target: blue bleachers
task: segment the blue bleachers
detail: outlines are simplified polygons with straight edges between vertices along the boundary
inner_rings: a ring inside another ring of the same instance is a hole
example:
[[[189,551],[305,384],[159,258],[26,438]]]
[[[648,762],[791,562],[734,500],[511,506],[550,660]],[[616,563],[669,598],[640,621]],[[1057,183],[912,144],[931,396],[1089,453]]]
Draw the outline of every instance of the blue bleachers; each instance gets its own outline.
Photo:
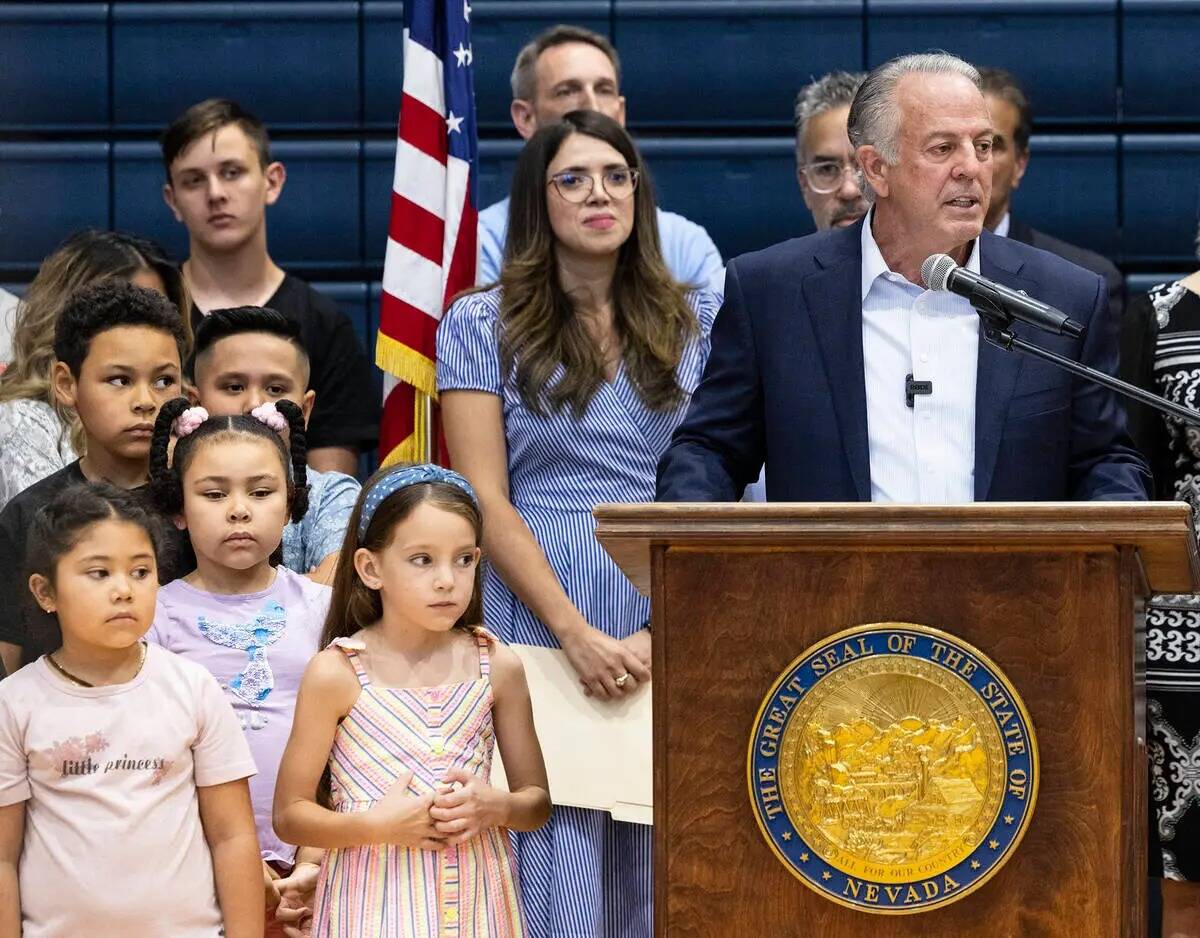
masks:
[[[1009,67],[1029,85],[1038,123],[1031,168],[1014,202],[1021,217],[1051,233],[1110,255],[1127,267],[1168,270],[1192,265],[1200,195],[1200,108],[1192,90],[1200,79],[1200,0],[475,0],[471,15],[482,157],[478,185],[481,208],[503,196],[521,143],[511,129],[509,75],[518,48],[553,22],[577,23],[611,36],[621,55],[629,125],[645,151],[664,206],[705,225],[726,257],[811,230],[795,181],[790,126],[795,91],[810,78],[831,68],[864,68],[895,54],[942,47],[977,61]],[[27,277],[46,253],[80,225],[119,225],[159,238],[180,256],[187,250],[183,231],[161,203],[162,174],[154,137],[184,107],[214,93],[236,97],[267,120],[289,175],[282,200],[269,211],[271,250],[279,261],[324,281],[360,283],[377,273],[384,254],[402,68],[402,0],[322,0],[39,2],[0,4],[0,270]]]
[[[1118,249],[1118,200],[1117,139],[1116,135],[1055,135],[1034,137],[1031,141],[1031,158],[1028,171],[1013,199],[1014,212],[1033,226],[1062,239],[1088,248],[1110,257],[1116,256]]]
[[[323,141],[283,141],[272,145],[272,156],[284,163],[288,173],[283,194],[277,205],[268,209],[269,241],[273,257],[284,266],[322,269],[360,265],[362,252],[360,143],[354,139]],[[157,144],[139,142],[114,144],[114,175],[115,225],[160,239],[176,256],[186,256],[186,235],[158,195],[165,179]]]
[[[1114,121],[1117,117],[1117,0],[867,0],[867,64],[873,67],[896,55],[942,48],[976,63],[1008,68],[1027,82],[1036,114],[1042,119],[1065,122]]]
[[[1127,260],[1158,264],[1187,264],[1194,259],[1200,191],[1200,135],[1148,135],[1127,135],[1122,142],[1123,179],[1122,217],[1122,257]]]
[[[109,122],[108,103],[108,3],[37,4],[31,3],[7,3],[0,6],[0,126],[12,130],[83,130],[104,129]]]
[[[109,207],[109,143],[72,143],[10,142],[0,144],[0,271],[33,269],[75,229],[88,226],[107,227],[111,222]]]
[[[1197,105],[1195,90],[1200,81],[1200,0],[1122,0],[1122,47],[1123,117],[1128,122],[1175,121],[1193,123],[1200,122],[1200,109]]]
[[[275,129],[332,127],[357,124],[360,116],[358,4],[352,0],[332,2],[154,3],[122,2],[113,3],[113,120],[120,128],[158,130],[189,105],[211,96],[234,97]]]
[[[623,61],[622,89],[628,100],[628,120],[631,127],[787,126],[791,125],[795,95],[800,85],[833,69],[857,70],[863,67],[863,0],[614,0],[614,33]]]

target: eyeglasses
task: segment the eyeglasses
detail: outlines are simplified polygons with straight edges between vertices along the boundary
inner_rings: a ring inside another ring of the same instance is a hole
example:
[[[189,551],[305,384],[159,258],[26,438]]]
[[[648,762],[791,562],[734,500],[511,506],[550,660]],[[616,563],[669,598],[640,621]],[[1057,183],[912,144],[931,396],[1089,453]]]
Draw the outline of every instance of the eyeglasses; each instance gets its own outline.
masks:
[[[842,184],[846,171],[850,172],[853,180],[861,187],[863,183],[861,169],[856,162],[844,163],[840,160],[820,160],[806,165],[799,170],[806,176],[809,185],[813,191],[823,195],[836,191]]]
[[[563,199],[572,203],[582,203],[587,201],[592,194],[597,175],[581,172],[567,170],[556,174],[550,177],[549,183],[553,185]],[[598,175],[604,190],[611,199],[622,200],[629,198],[635,191],[639,176],[638,171],[627,167],[608,169]]]

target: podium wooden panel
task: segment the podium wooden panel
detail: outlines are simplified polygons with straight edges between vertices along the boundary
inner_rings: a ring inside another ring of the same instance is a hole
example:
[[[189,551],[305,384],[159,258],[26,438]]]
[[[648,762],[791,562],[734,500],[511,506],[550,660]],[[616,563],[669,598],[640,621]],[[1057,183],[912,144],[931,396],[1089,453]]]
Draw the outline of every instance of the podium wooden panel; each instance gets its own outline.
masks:
[[[1200,564],[1187,506],[1180,504],[987,504],[963,506],[613,504],[596,508],[597,536],[631,579],[653,597],[655,912],[657,936],[861,935],[1128,936],[1144,935],[1147,817],[1144,731],[1142,598],[1149,592],[1191,592],[1200,584]],[[795,879],[771,852],[756,824],[746,787],[746,752],[757,709],[779,673],[809,645],[852,625],[888,621],[912,622],[940,628],[974,645],[996,662],[1023,697],[1035,727],[1041,759],[1040,793],[1025,839],[1009,862],[980,889],[945,907],[910,915],[877,915],[834,904]]]

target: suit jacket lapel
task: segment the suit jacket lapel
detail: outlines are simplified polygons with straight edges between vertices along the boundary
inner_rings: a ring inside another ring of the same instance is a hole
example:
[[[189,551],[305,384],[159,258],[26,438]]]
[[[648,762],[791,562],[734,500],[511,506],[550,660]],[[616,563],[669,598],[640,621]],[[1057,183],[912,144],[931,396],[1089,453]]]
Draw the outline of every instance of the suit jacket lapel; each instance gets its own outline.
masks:
[[[977,370],[975,429],[975,497],[978,502],[986,500],[994,471],[1007,410],[1023,365],[1022,353],[999,349],[985,340],[981,321]],[[985,230],[981,236],[980,271],[982,276],[1012,288],[1034,293],[1037,285],[1019,274],[1023,262],[1008,247],[1005,240]]]
[[[821,270],[804,279],[801,285],[804,299],[821,352],[832,396],[833,406],[849,467],[859,500],[870,501],[871,495],[869,451],[862,341],[860,223],[830,237],[825,249],[815,256]]]

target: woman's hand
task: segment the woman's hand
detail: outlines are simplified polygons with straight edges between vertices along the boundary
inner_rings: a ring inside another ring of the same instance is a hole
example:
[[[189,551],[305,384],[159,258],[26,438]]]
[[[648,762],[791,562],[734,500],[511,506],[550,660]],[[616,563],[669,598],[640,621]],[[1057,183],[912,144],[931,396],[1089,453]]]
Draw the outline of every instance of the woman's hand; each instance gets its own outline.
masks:
[[[435,797],[430,812],[439,835],[445,837],[448,845],[464,843],[488,829],[504,826],[508,793],[500,791],[483,782],[479,777],[463,769],[452,768],[445,774],[445,784]],[[452,783],[458,783],[461,787],[454,788]]]
[[[407,789],[413,777],[413,772],[404,772],[388,791],[368,812],[375,835],[375,842],[427,850],[440,850],[444,848],[444,838],[437,830],[429,812],[434,800],[433,793],[418,797],[408,794]]]
[[[632,651],[647,669],[651,670],[652,662],[651,651],[652,645],[651,634],[648,628],[643,627],[631,635],[621,640],[622,644]]]
[[[603,699],[618,699],[633,691],[641,684],[650,681],[650,673],[633,649],[586,623],[566,634],[561,640],[563,650],[578,675],[587,695]]]

